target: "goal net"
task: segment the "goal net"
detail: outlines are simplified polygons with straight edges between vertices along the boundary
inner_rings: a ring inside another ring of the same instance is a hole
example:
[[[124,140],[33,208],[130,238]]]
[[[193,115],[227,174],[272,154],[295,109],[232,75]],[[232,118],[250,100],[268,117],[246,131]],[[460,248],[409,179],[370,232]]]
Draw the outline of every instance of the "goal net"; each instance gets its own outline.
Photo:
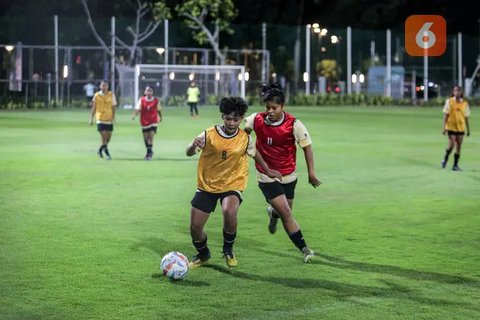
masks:
[[[155,91],[155,95],[161,99],[163,105],[167,106],[184,105],[186,92],[192,80],[195,82],[201,93],[201,104],[217,104],[220,98],[226,96],[240,96],[245,98],[245,82],[246,80],[245,67],[236,65],[170,65],[148,64],[137,64],[133,70],[126,70],[120,76],[121,105],[128,108],[135,105],[147,85],[152,86]]]

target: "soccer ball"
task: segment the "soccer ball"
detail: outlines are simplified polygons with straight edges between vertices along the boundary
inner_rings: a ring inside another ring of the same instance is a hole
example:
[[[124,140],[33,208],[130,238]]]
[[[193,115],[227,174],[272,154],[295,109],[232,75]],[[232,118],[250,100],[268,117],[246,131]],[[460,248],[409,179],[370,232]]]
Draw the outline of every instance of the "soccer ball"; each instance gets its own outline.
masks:
[[[183,279],[187,275],[189,267],[189,262],[185,255],[177,251],[173,251],[166,254],[162,259],[160,263],[160,267],[164,275],[171,280],[176,280]]]

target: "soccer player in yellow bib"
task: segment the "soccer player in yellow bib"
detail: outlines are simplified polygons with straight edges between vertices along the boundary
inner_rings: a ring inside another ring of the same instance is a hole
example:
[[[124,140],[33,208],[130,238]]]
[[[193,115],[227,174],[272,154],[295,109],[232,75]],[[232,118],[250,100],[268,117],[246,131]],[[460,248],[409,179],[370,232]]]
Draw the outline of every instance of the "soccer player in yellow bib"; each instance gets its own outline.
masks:
[[[236,267],[237,261],[233,248],[237,231],[237,212],[242,201],[241,194],[246,187],[248,176],[248,156],[253,157],[269,177],[281,179],[280,172],[269,169],[262,157],[255,149],[255,142],[239,126],[243,119],[248,107],[245,101],[238,97],[230,97],[221,99],[220,110],[224,124],[214,126],[207,129],[195,138],[186,149],[186,156],[192,156],[201,150],[197,171],[197,191],[191,202],[191,211],[190,230],[193,244],[198,252],[190,262],[190,267],[194,268],[200,266],[210,259],[210,251],[207,244],[207,234],[203,231],[210,214],[214,211],[218,200],[220,201],[223,217],[223,255],[228,267]]]
[[[470,132],[469,120],[470,112],[468,102],[463,97],[463,92],[460,86],[457,85],[453,87],[453,92],[452,97],[446,100],[443,110],[444,115],[442,132],[444,135],[448,133],[448,144],[442,164],[442,168],[445,168],[447,164],[449,156],[455,146],[454,161],[452,169],[454,171],[462,171],[458,165],[460,157],[461,149],[466,128],[466,135],[469,136]]]
[[[200,99],[200,91],[195,82],[193,81],[192,81],[189,88],[188,87],[186,95],[187,97],[187,103],[190,107],[190,112],[192,117],[194,116],[198,116],[198,110],[197,106]]]
[[[90,125],[93,124],[94,117],[96,118],[97,130],[100,134],[101,140],[101,145],[97,153],[102,159],[104,151],[107,160],[112,160],[108,148],[108,144],[111,138],[113,130],[113,124],[115,121],[115,109],[117,104],[115,96],[111,91],[108,91],[108,82],[104,79],[100,84],[100,91],[95,94],[92,101],[93,103],[91,112]]]

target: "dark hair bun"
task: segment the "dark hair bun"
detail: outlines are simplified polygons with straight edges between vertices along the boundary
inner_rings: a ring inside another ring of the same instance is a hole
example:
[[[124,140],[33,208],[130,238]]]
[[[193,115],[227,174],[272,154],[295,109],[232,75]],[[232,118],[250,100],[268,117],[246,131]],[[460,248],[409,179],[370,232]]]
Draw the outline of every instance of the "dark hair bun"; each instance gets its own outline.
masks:
[[[264,102],[269,101],[273,101],[277,103],[283,104],[285,102],[285,98],[284,93],[280,84],[278,83],[272,83],[270,84],[265,84],[261,85],[260,90],[260,94]]]

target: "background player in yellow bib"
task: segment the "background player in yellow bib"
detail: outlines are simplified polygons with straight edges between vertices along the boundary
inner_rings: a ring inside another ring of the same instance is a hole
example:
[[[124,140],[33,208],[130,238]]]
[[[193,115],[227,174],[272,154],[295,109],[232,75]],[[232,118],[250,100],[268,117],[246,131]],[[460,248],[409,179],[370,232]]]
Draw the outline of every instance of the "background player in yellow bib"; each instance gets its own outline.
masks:
[[[237,260],[232,248],[236,238],[237,228],[237,212],[242,201],[241,194],[246,187],[248,176],[248,156],[253,157],[269,177],[281,179],[281,173],[268,168],[260,154],[255,152],[255,142],[239,126],[248,108],[247,104],[242,98],[236,97],[222,98],[220,105],[220,110],[224,124],[214,126],[207,129],[194,139],[186,149],[186,155],[191,156],[201,150],[197,171],[197,191],[191,202],[191,213],[190,230],[193,244],[198,252],[189,264],[192,268],[200,266],[210,258],[210,251],[207,244],[207,236],[204,229],[210,213],[214,211],[218,200],[220,200],[223,217],[223,253],[227,266],[232,267],[237,266]]]
[[[468,102],[463,97],[463,92],[460,86],[457,85],[453,87],[453,92],[452,97],[446,100],[443,110],[444,115],[442,131],[443,135],[448,134],[448,144],[442,164],[442,168],[445,168],[447,164],[449,156],[455,146],[454,162],[452,170],[457,171],[462,171],[458,165],[460,157],[461,149],[466,128],[466,135],[469,136],[470,132],[469,120],[470,112]]]
[[[93,103],[91,112],[90,125],[92,125],[94,117],[96,118],[97,130],[100,134],[101,140],[101,145],[97,153],[102,159],[104,151],[107,160],[112,160],[108,148],[108,144],[111,138],[113,130],[113,124],[115,121],[115,110],[117,103],[115,96],[111,91],[108,91],[108,82],[104,79],[100,84],[100,91],[95,94],[92,101]]]
[[[199,102],[200,98],[200,91],[195,82],[193,80],[187,90],[186,96],[187,98],[187,103],[190,107],[190,112],[192,117],[194,116],[198,116],[198,108],[197,106]]]

